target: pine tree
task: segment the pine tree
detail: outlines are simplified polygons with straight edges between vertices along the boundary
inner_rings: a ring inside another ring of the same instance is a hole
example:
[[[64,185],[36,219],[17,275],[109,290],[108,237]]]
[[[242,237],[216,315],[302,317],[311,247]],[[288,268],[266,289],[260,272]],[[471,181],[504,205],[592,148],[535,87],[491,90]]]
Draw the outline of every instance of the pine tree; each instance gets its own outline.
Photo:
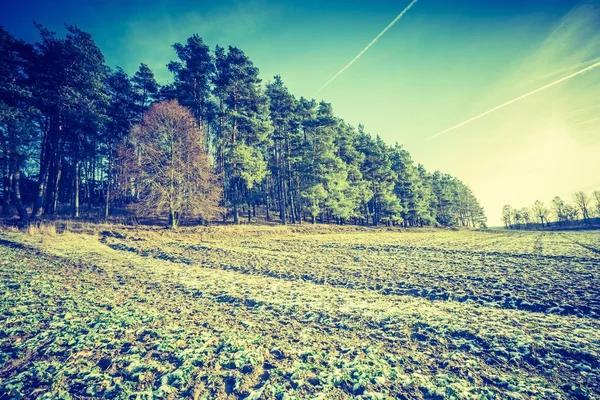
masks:
[[[300,188],[300,182],[298,172],[298,165],[299,158],[293,156],[301,145],[299,133],[300,121],[297,113],[298,103],[294,96],[289,93],[280,76],[275,76],[273,82],[266,84],[266,94],[269,100],[270,119],[273,129],[272,139],[273,143],[269,152],[270,166],[271,173],[275,180],[274,184],[277,194],[277,202],[280,214],[280,219],[284,225],[287,221],[287,215],[290,215],[292,222],[301,221],[299,214],[302,207],[300,203],[303,197],[299,196]]]
[[[79,215],[79,199],[81,188],[81,162],[86,156],[92,171],[96,154],[85,154],[86,150],[94,153],[97,145],[96,136],[101,127],[103,117],[108,101],[105,84],[107,71],[102,53],[89,34],[74,26],[67,26],[67,34],[65,39],[57,39],[55,34],[38,25],[42,41],[36,44],[36,50],[28,73],[33,83],[34,97],[42,114],[42,123],[44,127],[40,157],[40,168],[37,193],[32,212],[32,217],[36,217],[42,208],[47,213],[54,213],[59,196],[59,186],[64,164],[70,168],[67,172],[73,175],[73,185],[70,189],[73,215]],[[90,186],[87,190],[93,196],[94,186],[93,174],[89,170],[88,175]],[[69,156],[66,164],[63,161],[67,155],[66,150]]]
[[[136,92],[134,80],[130,80],[126,73],[120,68],[118,68],[108,76],[107,85],[110,98],[110,102],[107,111],[107,120],[105,127],[103,142],[105,145],[106,171],[106,178],[104,190],[104,200],[105,204],[104,217],[108,219],[111,196],[111,187],[113,184],[115,168],[113,168],[116,149],[118,144],[122,141],[131,129],[133,123],[142,120],[137,116],[140,111],[144,101],[140,102],[139,91]]]
[[[186,44],[175,43],[173,47],[180,61],[173,61],[168,64],[168,69],[174,74],[174,89],[175,95],[181,105],[190,109],[198,125],[203,129],[208,130],[210,121],[215,111],[215,106],[211,94],[212,89],[211,86],[214,79],[215,69],[214,61],[209,48],[196,33],[186,40]]]
[[[227,53],[220,46],[215,49],[216,61],[215,90],[219,103],[217,137],[216,135],[215,146],[218,162],[221,167],[220,171],[223,175],[227,199],[232,207],[234,223],[239,223],[239,206],[242,202],[242,194],[252,188],[248,187],[248,180],[241,178],[249,171],[261,171],[266,158],[260,150],[269,137],[271,128],[268,118],[268,103],[260,85],[261,81],[258,76],[259,71],[242,51],[237,48],[230,46]],[[260,182],[264,176],[257,175],[253,181],[253,185]],[[254,147],[255,151],[248,151],[245,147]]]
[[[141,121],[142,116],[149,108],[152,103],[158,100],[160,88],[155,79],[154,74],[146,64],[142,63],[141,62],[138,70],[131,79],[135,105],[136,119],[137,122]],[[129,93],[129,88],[126,89]]]
[[[364,179],[368,181],[373,195],[368,204],[367,211],[367,215],[371,217],[373,226],[378,225],[382,216],[389,220],[390,218],[397,219],[400,209],[399,205],[394,202],[390,202],[391,194],[394,189],[397,176],[392,167],[392,161],[390,158],[389,148],[378,135],[374,140],[370,135],[365,132],[363,127],[359,125],[359,134],[358,138],[357,149],[364,154],[364,161],[361,169]]]
[[[15,39],[0,25],[0,163],[2,171],[2,216],[7,217],[11,216],[11,204],[17,209],[21,223],[27,223],[29,218],[21,197],[21,175],[26,162],[31,156],[32,144],[37,136],[36,125],[38,111],[33,105],[30,84],[26,72],[32,53],[32,47],[23,42]]]

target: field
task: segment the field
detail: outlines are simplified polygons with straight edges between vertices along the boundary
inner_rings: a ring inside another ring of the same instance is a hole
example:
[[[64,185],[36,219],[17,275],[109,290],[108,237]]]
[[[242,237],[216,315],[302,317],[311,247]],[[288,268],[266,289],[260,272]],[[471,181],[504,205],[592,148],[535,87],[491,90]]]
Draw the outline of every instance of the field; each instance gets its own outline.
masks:
[[[2,231],[0,237],[0,398],[84,399],[89,398],[144,399],[164,398],[319,399],[454,398],[467,399],[600,398],[600,232],[532,232],[424,230],[403,231],[352,227],[214,227],[171,231],[107,226],[88,233],[43,234]]]

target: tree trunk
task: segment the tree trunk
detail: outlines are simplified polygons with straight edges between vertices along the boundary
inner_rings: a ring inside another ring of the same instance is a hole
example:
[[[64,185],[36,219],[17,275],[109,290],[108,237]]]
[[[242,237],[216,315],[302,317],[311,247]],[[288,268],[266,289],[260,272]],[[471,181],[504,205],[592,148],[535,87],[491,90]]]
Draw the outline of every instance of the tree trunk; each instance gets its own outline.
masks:
[[[293,207],[296,218],[296,223],[300,224],[301,226],[303,218],[302,210],[300,193],[294,181],[293,183]]]
[[[47,180],[46,191],[43,204],[44,204],[43,214],[50,215],[54,214],[53,206],[55,202],[56,184],[57,174],[56,160],[52,160],[50,163]]]
[[[96,172],[96,142],[94,138],[91,159],[91,164],[90,168],[91,170],[89,182],[89,196],[88,205],[90,210],[93,208],[96,197],[95,196],[96,184],[95,186]]]
[[[109,216],[110,198],[111,181],[112,177],[112,154],[109,154],[109,162],[107,174],[107,182],[106,187],[105,202],[104,219],[107,220]]]
[[[79,218],[79,200],[80,194],[79,196],[80,186],[80,162],[78,159],[75,161],[74,172],[74,182],[73,205],[73,209],[72,214],[74,218]]]
[[[62,169],[61,167],[62,163],[60,163],[58,167],[57,173],[54,186],[53,197],[53,201],[52,206],[53,212],[55,212],[57,208],[59,196],[59,186],[62,175]]]
[[[29,219],[26,209],[23,205],[20,190],[20,171],[16,170],[14,173],[12,179],[12,194],[11,192],[13,203],[15,204],[20,220],[23,224],[27,224]]]
[[[286,208],[284,190],[283,184],[282,169],[282,165],[280,161],[280,152],[276,146],[275,152],[276,152],[277,177],[278,200],[279,206],[280,218],[283,225],[286,225]]]
[[[49,166],[45,163],[43,163],[47,165],[41,167],[40,176],[38,180],[38,188],[34,202],[31,215],[31,219],[35,219],[39,214],[42,207],[42,203],[46,187]]]
[[[232,186],[233,186],[233,210],[234,224],[239,224],[239,214],[237,202],[238,193],[237,186],[236,182],[234,182]]]
[[[297,218],[294,201],[293,195],[291,190],[289,190],[289,186],[287,183],[286,185],[288,188],[289,195],[290,213],[290,217],[292,224],[298,223],[297,222]]]
[[[47,183],[45,201],[46,205],[44,209],[44,214],[55,214],[58,201],[59,189],[59,184],[61,176],[62,163],[65,145],[65,140],[63,140],[59,137],[57,140],[55,151],[50,153],[52,157],[49,161],[49,174],[47,179]],[[62,130],[59,127],[59,132]]]
[[[2,217],[6,218],[10,216],[10,208],[11,186],[12,186],[11,177],[9,171],[9,166],[8,155],[6,151],[5,156],[5,163],[3,173],[3,184],[2,207]]]
[[[169,220],[168,227],[171,229],[176,229],[178,225],[178,221],[177,214],[173,209],[171,209],[169,215]]]
[[[52,163],[57,157],[60,140],[62,133],[60,110],[55,114],[47,118],[47,128],[44,133],[41,147],[40,160],[40,167],[37,191],[32,210],[31,219],[36,219],[42,210],[45,195],[47,195],[46,190],[48,183],[49,174]]]
[[[269,221],[271,219],[270,214],[270,195],[269,178],[267,178],[265,185],[265,198],[266,216],[266,220]]]

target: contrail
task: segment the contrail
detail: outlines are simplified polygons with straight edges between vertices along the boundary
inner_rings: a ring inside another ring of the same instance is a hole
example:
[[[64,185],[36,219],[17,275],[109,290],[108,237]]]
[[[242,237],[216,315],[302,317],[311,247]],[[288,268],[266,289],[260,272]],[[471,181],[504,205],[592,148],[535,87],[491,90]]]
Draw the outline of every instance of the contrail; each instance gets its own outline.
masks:
[[[600,117],[597,117],[589,119],[573,124],[573,126],[577,126],[585,124],[592,122],[599,121],[600,119]]]
[[[459,124],[442,131],[428,138],[433,139],[442,135],[443,134],[456,129],[471,122],[489,114],[499,109],[509,105],[530,96],[567,80],[596,68],[600,66],[600,62],[597,62],[589,66],[574,73],[555,81],[542,87],[520,96],[495,107],[485,112],[467,120]]]
[[[587,64],[592,64],[596,62],[600,61],[600,57],[598,57],[593,59],[580,62],[576,64],[571,66],[558,69],[546,74],[543,76],[535,78],[523,83],[519,83],[516,87],[522,86],[526,84],[537,82],[544,79],[551,78],[564,72],[569,72],[567,71],[573,70],[577,68],[583,67]]]
[[[579,109],[569,112],[569,114],[575,114],[579,113],[583,111],[588,111],[588,110],[600,107],[600,103],[599,103],[592,106]]]
[[[323,85],[317,92],[318,93],[322,90],[335,79],[347,69],[367,51],[374,43],[390,29],[393,25],[403,17],[405,13],[409,11],[418,0],[413,0],[399,15],[378,34],[366,47],[345,66]]]

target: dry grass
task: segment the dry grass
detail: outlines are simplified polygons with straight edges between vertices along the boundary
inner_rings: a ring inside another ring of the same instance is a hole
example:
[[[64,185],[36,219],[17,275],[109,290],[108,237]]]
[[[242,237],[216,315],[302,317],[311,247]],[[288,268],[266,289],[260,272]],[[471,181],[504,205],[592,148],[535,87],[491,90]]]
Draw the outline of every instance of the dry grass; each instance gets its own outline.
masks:
[[[29,224],[25,229],[26,234],[33,236],[41,235],[46,236],[55,236],[57,233],[57,228],[56,223],[52,222],[41,222],[43,223]]]

